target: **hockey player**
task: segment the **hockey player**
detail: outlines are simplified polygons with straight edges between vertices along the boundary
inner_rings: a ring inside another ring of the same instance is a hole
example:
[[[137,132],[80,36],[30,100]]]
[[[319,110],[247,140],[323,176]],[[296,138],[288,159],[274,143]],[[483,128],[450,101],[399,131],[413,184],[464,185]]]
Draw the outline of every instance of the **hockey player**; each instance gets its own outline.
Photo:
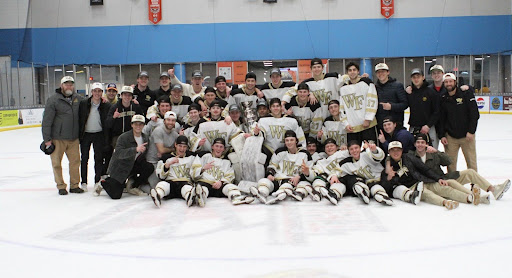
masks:
[[[349,141],[348,146],[350,157],[343,160],[340,164],[343,176],[349,175],[353,175],[363,179],[352,184],[346,184],[353,188],[354,194],[363,200],[368,205],[370,196],[374,197],[377,202],[387,205],[393,205],[393,201],[389,197],[384,188],[380,184],[380,179],[383,168],[381,162],[385,157],[384,151],[373,142],[364,142],[364,151],[361,153],[361,147],[357,141]]]
[[[258,197],[261,202],[267,204],[272,204],[285,199],[288,195],[301,202],[308,194],[312,192],[311,182],[315,173],[311,170],[312,164],[311,156],[304,149],[299,149],[297,136],[295,132],[291,130],[287,130],[284,135],[285,147],[277,149],[272,158],[270,164],[267,168],[266,178],[259,179],[257,187],[251,187],[250,190],[253,195]],[[267,199],[271,193],[274,198]]]
[[[303,82],[298,85],[297,91],[297,95],[293,97],[290,102],[285,105],[286,110],[288,115],[293,115],[297,120],[302,128],[306,138],[310,136],[312,137],[316,137],[318,132],[321,128],[323,119],[322,111],[319,103],[314,104],[310,104],[309,99],[310,92],[309,87],[306,83]]]
[[[326,197],[332,204],[337,205],[341,198],[346,192],[346,187],[344,183],[342,183],[342,171],[339,163],[350,155],[347,150],[342,151],[338,150],[338,144],[334,138],[329,138],[325,140],[325,152],[327,156],[326,158],[318,160],[314,165],[313,169],[315,176],[312,186],[313,186],[315,192],[317,192],[322,196]],[[316,199],[320,201],[320,198]]]
[[[337,146],[346,148],[347,138],[347,134],[343,126],[340,118],[339,101],[337,100],[331,100],[328,105],[328,109],[330,114],[330,116],[326,118],[321,129],[317,134],[318,140],[323,144],[325,144],[327,138],[333,138],[336,142]]]
[[[191,178],[192,166],[196,156],[189,152],[188,151],[188,139],[181,134],[176,140],[174,144],[174,151],[172,152],[170,157],[164,160],[159,160],[156,169],[157,176],[162,180],[157,184],[155,188],[151,190],[150,195],[155,205],[160,208],[162,199],[181,198],[187,201],[187,206],[192,206],[195,194],[195,189],[194,184]],[[199,171],[199,167],[194,170]]]
[[[190,97],[186,96],[183,95],[183,89],[181,85],[182,84],[174,84],[171,88],[170,96],[171,104],[171,110],[176,113],[178,119],[176,120],[180,123],[183,123],[184,119],[187,114],[189,106],[193,103]]]
[[[171,111],[171,102],[169,96],[164,95],[164,96],[159,97],[156,104],[152,106],[147,109],[146,118],[149,120],[145,126],[143,131],[146,135],[151,136],[152,132],[159,126],[163,125],[164,115],[169,111]]]
[[[204,207],[208,197],[228,197],[234,205],[243,204],[248,204],[254,201],[254,197],[242,195],[238,188],[238,186],[233,183],[235,176],[234,171],[229,160],[224,157],[226,143],[223,138],[217,138],[213,140],[211,153],[204,153],[197,156],[192,166],[193,175],[193,179],[197,181],[195,188],[195,196],[193,193],[191,197],[195,199],[200,207]]]
[[[460,202],[478,204],[479,202],[479,195],[469,194],[456,190],[449,186],[446,180],[426,166],[422,161],[417,158],[406,155],[402,155],[402,147],[399,141],[394,141],[389,144],[388,150],[390,157],[386,161],[386,168],[387,178],[381,178],[383,185],[390,194],[390,190],[394,198],[400,199],[417,205],[420,200],[436,205],[443,206],[449,210],[457,208]],[[446,199],[442,197],[453,199],[453,200]]]
[[[270,110],[271,114],[270,116],[261,118],[253,131],[255,135],[259,136],[261,130],[261,136],[265,137],[262,150],[267,156],[267,163],[264,165],[268,165],[268,161],[269,161],[273,152],[280,148],[284,147],[284,139],[285,131],[290,130],[294,131],[297,135],[297,137],[301,146],[306,146],[305,137],[302,129],[295,118],[282,114],[281,109],[281,103],[278,98],[270,99]]]
[[[407,154],[420,158],[425,165],[446,179],[449,185],[454,188],[467,194],[480,194],[480,203],[490,204],[490,198],[489,194],[480,193],[480,188],[486,192],[491,192],[496,200],[500,200],[505,192],[510,188],[510,180],[508,179],[503,183],[496,185],[492,185],[485,179],[472,169],[468,169],[463,171],[456,171],[445,174],[441,168],[441,166],[449,166],[452,162],[448,155],[428,145],[429,139],[427,134],[416,134],[415,141],[416,151],[411,151]],[[461,185],[471,183],[471,190]]]
[[[355,140],[360,143],[365,140],[377,142],[377,122],[375,117],[378,105],[377,91],[371,80],[365,77],[359,77],[359,66],[351,62],[345,66],[350,79],[340,90],[340,101],[341,121],[347,132],[347,141]]]
[[[150,89],[148,85],[149,81],[149,75],[147,71],[141,71],[137,76],[137,84],[133,90],[133,97],[141,107],[144,115],[146,115],[147,109],[155,103],[156,97],[155,93]]]
[[[168,72],[161,72],[159,79],[159,84],[160,84],[159,88],[155,91],[155,96],[157,100],[160,96],[169,96],[170,98],[171,87],[170,76]]]
[[[229,104],[236,104],[243,112],[246,108],[250,108],[256,110],[257,102],[259,98],[257,94],[256,81],[256,75],[252,72],[248,72],[245,77],[245,86],[235,89],[231,91],[231,96]],[[248,107],[244,107],[245,104]]]
[[[269,110],[268,103],[265,99],[259,99],[257,105],[257,112],[258,120],[261,118],[268,116],[270,112]]]
[[[266,83],[259,88],[263,93],[266,99],[278,98],[282,100],[284,95],[289,89],[294,87],[297,83],[290,81],[282,82],[282,74],[280,68],[272,68],[270,71],[270,76],[271,82]]]
[[[325,152],[317,152],[318,148],[318,142],[315,138],[311,137],[308,137],[306,140],[307,143],[306,148],[307,152],[309,153],[312,158],[313,163],[314,163],[320,159],[322,159],[326,157],[326,156]]]

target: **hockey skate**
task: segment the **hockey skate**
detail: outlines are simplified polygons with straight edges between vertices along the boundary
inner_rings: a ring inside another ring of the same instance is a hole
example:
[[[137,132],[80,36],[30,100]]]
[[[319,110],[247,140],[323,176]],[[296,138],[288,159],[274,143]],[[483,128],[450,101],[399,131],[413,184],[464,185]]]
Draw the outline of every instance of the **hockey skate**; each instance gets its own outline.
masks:
[[[353,191],[355,195],[359,197],[365,204],[369,204],[370,200],[369,194],[359,183],[355,183],[353,187]]]
[[[255,199],[254,197],[246,195],[235,195],[237,196],[233,196],[231,200],[233,205],[248,204],[252,203]]]
[[[415,205],[418,205],[419,203],[420,202],[424,187],[423,182],[419,181],[417,185],[415,190],[410,194],[409,198],[409,202]]]
[[[154,188],[156,189],[151,189],[150,194],[151,197],[155,205],[159,208],[161,207],[161,202],[162,196],[158,190],[158,188]]]
[[[208,194],[200,184],[197,184],[195,189],[196,197],[197,202],[200,207],[204,207],[206,203],[206,200],[208,196],[207,194]]]
[[[258,187],[250,187],[250,192],[252,195],[252,196],[257,198],[261,203],[266,204],[267,200],[267,197],[261,194],[257,188]]]
[[[340,199],[334,191],[330,189],[324,188],[326,187],[321,187],[319,190],[322,196],[326,197],[332,204],[337,205]]]
[[[479,187],[473,184],[471,184],[472,198],[472,203],[475,205],[479,205],[481,201],[481,191]]]
[[[102,184],[101,186],[101,182],[97,182],[99,183],[95,183],[93,190],[93,196],[99,196],[101,192],[103,189]]]
[[[291,195],[290,193],[289,195],[287,190],[284,191],[287,192],[287,195],[292,197],[298,201],[300,201],[304,200],[307,196],[303,193],[295,189],[296,190],[288,190],[291,191]]]
[[[284,200],[287,196],[287,194],[283,191],[279,192],[277,191],[272,194],[272,197],[269,197],[266,202],[265,204],[268,205],[270,205],[278,203],[280,201]]]
[[[186,193],[185,194],[184,198],[186,201],[187,206],[190,207],[193,205],[196,199],[196,190],[197,189],[193,188],[191,190]]]
[[[385,205],[392,206],[394,205],[394,203],[389,197],[387,194],[383,194],[382,192],[377,192],[374,196],[374,198],[377,202]]]
[[[509,189],[511,185],[511,182],[508,178],[504,183],[496,185],[494,191],[492,192],[496,200],[500,200],[503,196],[504,193]]]

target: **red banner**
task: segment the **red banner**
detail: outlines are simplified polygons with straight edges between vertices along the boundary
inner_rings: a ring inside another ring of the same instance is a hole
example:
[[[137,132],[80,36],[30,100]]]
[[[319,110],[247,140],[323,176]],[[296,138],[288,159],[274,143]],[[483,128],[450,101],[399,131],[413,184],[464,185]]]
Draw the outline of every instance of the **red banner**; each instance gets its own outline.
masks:
[[[161,21],[162,17],[162,1],[160,0],[148,0],[148,4],[149,20],[154,24],[156,24]]]
[[[387,19],[389,19],[394,13],[394,0],[381,0],[381,14]]]

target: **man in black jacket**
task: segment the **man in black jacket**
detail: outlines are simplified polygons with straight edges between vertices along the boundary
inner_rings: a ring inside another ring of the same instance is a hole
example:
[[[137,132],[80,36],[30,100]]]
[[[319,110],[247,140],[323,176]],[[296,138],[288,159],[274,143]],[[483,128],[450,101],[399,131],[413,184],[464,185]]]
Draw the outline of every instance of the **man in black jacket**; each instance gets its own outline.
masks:
[[[428,84],[425,80],[423,72],[421,69],[416,68],[411,71],[412,93],[407,95],[408,102],[410,109],[409,125],[410,125],[409,131],[414,134],[418,133],[429,134],[432,141],[432,146],[437,149],[439,142],[437,135],[435,126],[439,119],[440,113],[439,94],[431,88],[428,87]]]
[[[149,81],[149,76],[147,71],[141,71],[137,76],[137,84],[133,91],[133,97],[141,107],[145,116],[148,108],[153,105],[156,99],[155,92],[151,91],[148,85]]]
[[[403,126],[404,116],[404,110],[408,108],[407,96],[403,84],[397,81],[396,79],[389,76],[389,67],[384,63],[380,63],[375,66],[375,70],[378,80],[375,85],[378,95],[379,104],[376,116],[379,128],[382,129],[383,119],[387,116],[391,116],[395,122]]]
[[[479,117],[479,113],[472,87],[464,93],[457,85],[457,81],[455,75],[451,73],[447,73],[443,77],[444,82],[447,92],[441,96],[441,109],[440,132],[441,142],[444,144],[446,152],[452,160],[452,164],[448,165],[448,172],[456,171],[459,148],[461,148],[466,160],[467,168],[477,171],[477,160],[476,153],[475,134]]]
[[[81,157],[81,188],[87,192],[87,184],[88,164],[90,148],[92,143],[94,150],[94,155],[95,183],[99,182],[105,166],[103,161],[105,148],[109,146],[108,139],[106,135],[106,121],[108,112],[110,108],[110,103],[106,102],[102,102],[103,87],[101,83],[93,83],[91,89],[91,97],[88,98],[81,101],[79,107],[79,133]]]

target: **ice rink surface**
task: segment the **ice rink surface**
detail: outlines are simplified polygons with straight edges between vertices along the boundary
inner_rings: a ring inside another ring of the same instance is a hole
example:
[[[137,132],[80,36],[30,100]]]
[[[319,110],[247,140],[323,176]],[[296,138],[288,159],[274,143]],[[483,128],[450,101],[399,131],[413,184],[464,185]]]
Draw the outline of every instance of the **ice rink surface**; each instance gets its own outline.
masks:
[[[375,202],[365,205],[358,198],[344,197],[338,206],[331,205],[327,200],[317,203],[309,199],[299,202],[288,199],[274,206],[266,206],[256,202],[250,205],[232,206],[227,199],[208,199],[206,207],[186,207],[183,200],[164,200],[161,210],[155,207],[150,197],[139,197],[125,194],[121,200],[111,200],[104,192],[97,198],[90,192],[93,186],[92,159],[89,165],[89,193],[59,196],[53,180],[50,158],[39,151],[42,136],[39,128],[0,132],[0,254],[1,258],[0,277],[282,277],[511,277],[510,264],[512,257],[512,190],[506,193],[501,201],[491,200],[491,204],[475,206],[463,203],[453,212],[424,202],[416,206],[396,200],[394,207],[385,207]],[[476,136],[479,172],[494,185],[512,177],[512,115],[481,115]],[[464,159],[459,159],[458,170],[466,169]],[[64,174],[68,182],[67,162],[64,158]]]

